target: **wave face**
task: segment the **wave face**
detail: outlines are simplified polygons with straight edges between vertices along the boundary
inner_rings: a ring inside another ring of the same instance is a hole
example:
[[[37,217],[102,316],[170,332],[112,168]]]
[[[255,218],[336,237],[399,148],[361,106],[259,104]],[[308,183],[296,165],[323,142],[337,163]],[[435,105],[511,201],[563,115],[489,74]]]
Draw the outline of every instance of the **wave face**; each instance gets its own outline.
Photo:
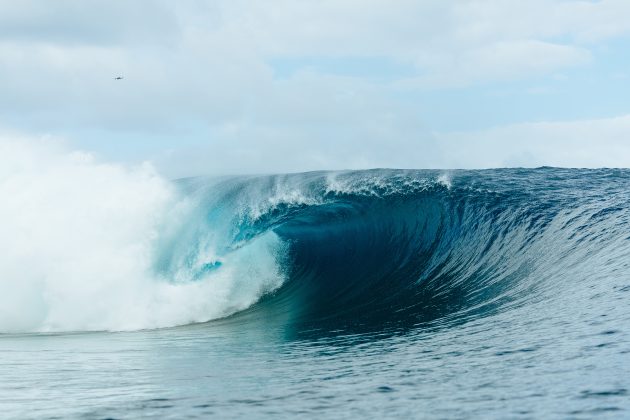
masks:
[[[377,170],[355,172],[315,173],[231,180],[220,185],[247,202],[238,206],[249,211],[235,219],[235,238],[249,240],[265,232],[273,231],[287,247],[282,266],[285,280],[281,288],[235,319],[242,321],[271,313],[288,320],[300,330],[320,329],[359,332],[452,324],[539,302],[558,305],[592,286],[623,288],[630,271],[630,195],[627,190],[630,172],[618,170],[570,170],[541,168],[536,170],[430,171]]]
[[[1,208],[0,241],[7,251],[0,259],[0,331],[128,330],[177,326],[231,316],[224,322],[248,322],[253,319],[279,319],[303,331],[311,329],[367,331],[447,325],[542,301],[558,306],[581,289],[604,283],[621,288],[630,273],[630,195],[627,188],[630,172],[623,170],[568,170],[545,168],[531,170],[441,171],[382,170],[220,178],[192,178],[167,183],[147,167],[132,169],[96,163],[90,157],[47,150],[33,164],[9,168],[0,174],[0,195],[12,198]],[[4,156],[33,152],[16,146],[4,150]]]

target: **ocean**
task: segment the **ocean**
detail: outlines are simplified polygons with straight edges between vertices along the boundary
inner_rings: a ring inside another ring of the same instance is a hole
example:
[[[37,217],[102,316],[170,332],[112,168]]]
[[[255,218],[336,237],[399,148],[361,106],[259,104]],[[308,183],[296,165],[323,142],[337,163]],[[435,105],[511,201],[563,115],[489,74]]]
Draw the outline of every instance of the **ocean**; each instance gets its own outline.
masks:
[[[529,418],[630,418],[630,170],[607,169],[591,170],[545,168],[530,169],[469,170],[365,170],[255,176],[202,177],[165,181],[144,173],[122,174],[103,167],[86,177],[73,170],[44,181],[45,198],[36,193],[39,184],[25,182],[1,191],[11,195],[0,214],[12,219],[0,225],[4,255],[0,261],[0,417],[20,419],[231,418],[407,418],[484,419]]]

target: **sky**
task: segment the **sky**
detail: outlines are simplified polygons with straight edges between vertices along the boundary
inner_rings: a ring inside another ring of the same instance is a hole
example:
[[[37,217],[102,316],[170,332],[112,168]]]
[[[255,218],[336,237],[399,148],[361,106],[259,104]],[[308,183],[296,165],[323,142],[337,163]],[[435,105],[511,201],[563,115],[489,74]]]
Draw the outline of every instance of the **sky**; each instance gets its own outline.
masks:
[[[403,168],[478,168],[514,166],[630,167],[630,1],[624,0],[267,0],[162,1],[0,0],[0,137],[65,142],[70,148],[92,152],[100,160],[137,164],[150,161],[163,175],[173,178],[203,174],[272,173],[326,169]]]

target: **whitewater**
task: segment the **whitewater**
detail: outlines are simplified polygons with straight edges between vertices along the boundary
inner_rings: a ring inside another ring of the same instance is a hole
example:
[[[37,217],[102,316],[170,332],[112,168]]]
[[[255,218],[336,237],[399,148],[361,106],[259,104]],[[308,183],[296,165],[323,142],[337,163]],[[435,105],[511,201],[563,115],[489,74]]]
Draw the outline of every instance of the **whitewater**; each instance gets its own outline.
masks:
[[[258,243],[221,257],[227,264],[214,274],[203,274],[203,265],[216,263],[218,247],[236,244],[221,243],[224,225],[214,226],[203,211],[197,199],[183,196],[174,185],[159,177],[149,165],[132,168],[96,162],[93,156],[84,152],[68,152],[57,144],[13,142],[1,144],[0,195],[5,198],[0,214],[0,242],[4,251],[0,261],[0,331],[61,331],[126,330],[165,327],[205,321],[226,315],[250,305],[264,292],[277,287],[282,281],[272,253],[273,237]],[[195,230],[196,237],[189,237],[190,230]],[[179,253],[180,260],[172,260]]]
[[[0,141],[0,409],[8,418],[247,417],[264,415],[283,418],[329,415],[339,419],[366,416],[426,418],[623,418],[629,416],[630,337],[630,169],[539,169],[326,171],[290,174],[164,179],[148,164],[133,166],[103,162],[88,153],[68,150],[55,142]]]

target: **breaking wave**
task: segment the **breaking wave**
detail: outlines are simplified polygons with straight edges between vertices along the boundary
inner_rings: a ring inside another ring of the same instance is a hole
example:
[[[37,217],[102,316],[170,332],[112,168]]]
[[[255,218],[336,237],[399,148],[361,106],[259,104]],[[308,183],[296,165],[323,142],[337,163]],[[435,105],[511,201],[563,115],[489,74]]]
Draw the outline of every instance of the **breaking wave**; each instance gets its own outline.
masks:
[[[0,331],[129,330],[176,326],[226,317],[243,323],[266,314],[279,314],[293,324],[326,328],[382,328],[459,322],[542,300],[552,303],[603,279],[624,279],[630,271],[628,170],[567,170],[551,168],[473,171],[436,171],[380,170],[218,178],[193,178],[169,182],[159,177],[148,165],[132,169],[98,162],[89,155],[21,142],[1,144],[0,194],[5,202],[0,209],[0,304]]]

